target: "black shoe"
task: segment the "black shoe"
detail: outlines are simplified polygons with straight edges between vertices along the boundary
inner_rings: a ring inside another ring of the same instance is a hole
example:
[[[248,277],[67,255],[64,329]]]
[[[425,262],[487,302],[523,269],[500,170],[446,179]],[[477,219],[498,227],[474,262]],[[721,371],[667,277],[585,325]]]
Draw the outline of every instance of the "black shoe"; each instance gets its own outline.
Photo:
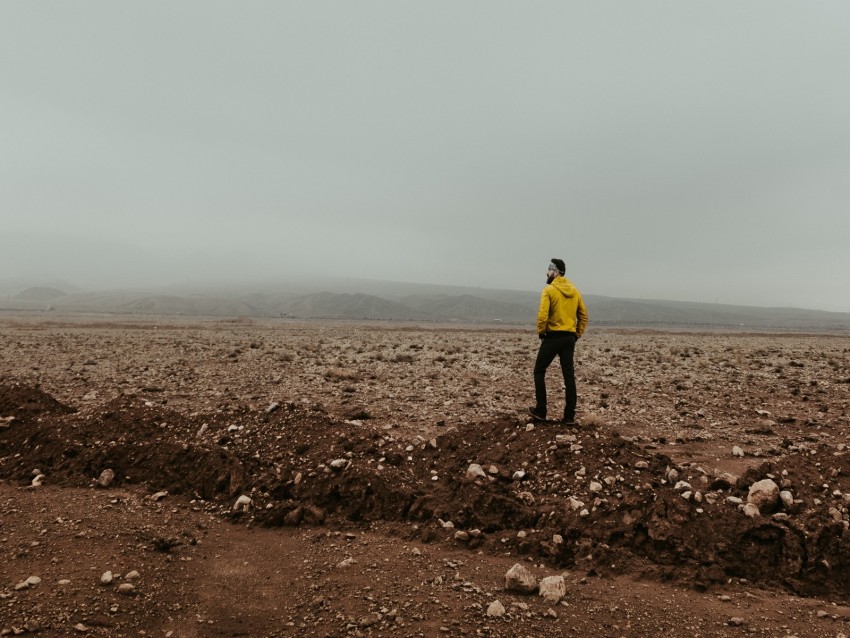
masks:
[[[578,428],[582,427],[581,422],[574,418],[569,418],[569,419],[565,417],[559,422],[563,425],[570,427],[578,427]]]
[[[528,413],[534,420],[539,421],[546,421],[546,415],[545,411],[542,411],[535,407],[528,408]]]

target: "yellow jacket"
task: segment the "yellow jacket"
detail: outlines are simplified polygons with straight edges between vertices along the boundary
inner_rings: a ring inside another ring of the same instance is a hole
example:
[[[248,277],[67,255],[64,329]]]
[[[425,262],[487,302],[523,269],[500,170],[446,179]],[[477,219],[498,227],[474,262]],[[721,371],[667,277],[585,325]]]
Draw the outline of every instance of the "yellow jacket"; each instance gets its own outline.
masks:
[[[575,332],[578,338],[583,334],[588,322],[588,313],[580,293],[571,281],[560,275],[543,289],[537,320],[537,334],[553,331],[564,331]]]

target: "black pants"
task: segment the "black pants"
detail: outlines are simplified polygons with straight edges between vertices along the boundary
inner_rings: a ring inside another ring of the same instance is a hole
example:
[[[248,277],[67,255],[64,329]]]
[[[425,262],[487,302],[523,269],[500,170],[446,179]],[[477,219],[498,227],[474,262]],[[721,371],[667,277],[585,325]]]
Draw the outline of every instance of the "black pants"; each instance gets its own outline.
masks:
[[[547,397],[545,381],[545,372],[556,356],[560,358],[560,363],[565,389],[565,398],[564,419],[570,421],[574,420],[577,400],[577,395],[574,371],[574,356],[576,337],[574,333],[563,333],[556,335],[550,335],[542,339],[534,368],[534,375],[536,406],[536,410],[545,415],[547,407]]]

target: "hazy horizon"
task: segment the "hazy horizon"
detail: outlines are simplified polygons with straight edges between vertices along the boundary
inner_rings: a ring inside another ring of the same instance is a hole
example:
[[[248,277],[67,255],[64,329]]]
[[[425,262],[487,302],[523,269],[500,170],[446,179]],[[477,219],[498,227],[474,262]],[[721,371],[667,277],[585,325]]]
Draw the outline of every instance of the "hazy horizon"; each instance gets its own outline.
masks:
[[[0,280],[60,281],[89,290],[282,280],[324,276],[527,291],[540,290],[550,256],[566,260],[568,277],[587,295],[849,311],[850,217],[845,210],[850,188],[850,41],[846,36],[850,5],[842,2],[570,2],[499,4],[484,2],[243,2],[184,0],[166,4],[93,0],[75,4],[12,0],[0,4],[0,163]]]

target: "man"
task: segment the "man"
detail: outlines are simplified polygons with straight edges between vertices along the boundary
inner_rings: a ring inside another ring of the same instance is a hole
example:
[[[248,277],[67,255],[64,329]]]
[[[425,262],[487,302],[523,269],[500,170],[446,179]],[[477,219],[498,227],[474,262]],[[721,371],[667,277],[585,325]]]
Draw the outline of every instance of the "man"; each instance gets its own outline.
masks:
[[[574,353],[576,341],[584,332],[588,322],[588,313],[580,293],[576,287],[565,277],[565,265],[563,260],[553,258],[547,269],[547,284],[543,290],[537,320],[537,332],[541,341],[534,369],[534,378],[536,405],[529,409],[529,414],[536,420],[542,421],[546,419],[547,411],[547,400],[545,380],[545,372],[555,357],[559,357],[565,388],[565,405],[562,423],[575,426],[575,416],[577,397],[574,369]]]

